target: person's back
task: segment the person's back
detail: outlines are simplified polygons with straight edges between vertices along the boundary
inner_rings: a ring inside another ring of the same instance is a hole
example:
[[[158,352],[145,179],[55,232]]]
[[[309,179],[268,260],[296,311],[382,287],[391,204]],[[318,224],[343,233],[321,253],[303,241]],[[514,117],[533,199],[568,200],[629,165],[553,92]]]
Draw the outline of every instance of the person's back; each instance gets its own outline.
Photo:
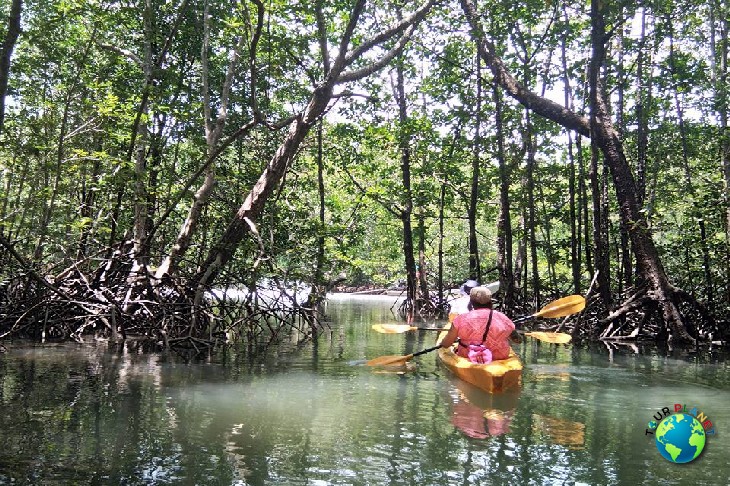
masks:
[[[510,349],[509,338],[515,328],[511,320],[503,313],[487,308],[477,308],[465,314],[461,314],[455,318],[453,325],[457,330],[459,341],[458,352],[459,356],[467,357],[468,345],[473,344],[483,344],[491,351],[493,360],[506,359],[509,355]],[[482,340],[491,313],[492,317],[486,341]]]

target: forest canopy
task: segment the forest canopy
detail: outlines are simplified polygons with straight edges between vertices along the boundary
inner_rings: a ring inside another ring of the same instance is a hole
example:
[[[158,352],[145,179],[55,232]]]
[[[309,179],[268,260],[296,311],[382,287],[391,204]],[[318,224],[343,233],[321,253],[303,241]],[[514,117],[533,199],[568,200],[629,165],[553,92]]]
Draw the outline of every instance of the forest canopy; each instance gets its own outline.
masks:
[[[315,334],[323,325],[312,312],[335,287],[404,288],[403,314],[438,315],[448,304],[445,292],[469,278],[501,282],[500,301],[507,311],[538,308],[548,300],[572,293],[590,295],[588,314],[570,323],[574,337],[718,342],[726,337],[730,309],[730,134],[728,130],[728,4],[720,1],[588,2],[354,1],[71,0],[1,0],[0,91],[0,337],[80,339],[89,332],[113,338],[141,335],[166,345],[204,346],[231,339],[257,340],[291,327]],[[308,299],[250,303],[263,283],[308,289]],[[216,288],[240,290],[242,301],[216,298]]]

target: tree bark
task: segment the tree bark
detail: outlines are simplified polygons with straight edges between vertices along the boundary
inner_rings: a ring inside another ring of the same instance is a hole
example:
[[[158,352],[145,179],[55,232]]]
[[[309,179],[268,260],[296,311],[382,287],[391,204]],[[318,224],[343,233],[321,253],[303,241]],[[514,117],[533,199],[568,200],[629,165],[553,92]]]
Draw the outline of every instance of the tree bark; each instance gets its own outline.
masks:
[[[416,275],[416,264],[414,256],[413,234],[411,218],[413,209],[413,201],[411,185],[411,163],[410,130],[408,123],[407,104],[405,94],[405,85],[402,65],[398,63],[396,67],[396,79],[393,85],[394,97],[398,107],[399,130],[397,136],[401,162],[401,178],[403,190],[403,198],[401,202],[400,218],[402,223],[403,239],[403,251],[406,274],[406,310],[411,311],[415,309],[417,280]]]
[[[712,1],[711,6],[711,45],[712,51],[709,56],[713,67],[712,71],[716,111],[720,122],[719,131],[721,170],[723,174],[724,184],[725,224],[726,260],[730,260],[730,129],[728,125],[729,99],[730,95],[728,65],[730,19],[728,18],[729,10],[726,2]],[[719,45],[715,34],[716,30],[715,25],[717,21],[720,34]],[[730,281],[730,266],[726,266],[725,279]],[[727,292],[727,300],[730,301],[730,288]]]
[[[0,47],[0,135],[2,134],[4,126],[5,110],[5,102],[9,81],[11,60],[12,54],[21,31],[22,0],[13,0],[8,17],[8,21],[6,34]]]
[[[576,181],[576,158],[573,149],[573,140],[571,130],[566,130],[568,139],[567,144],[569,169],[568,180],[571,241],[570,247],[571,261],[571,271],[573,283],[573,291],[577,294],[581,294],[581,271],[580,248],[580,212],[576,205],[578,200],[577,196]],[[569,77],[567,57],[567,29],[564,29],[561,38],[561,61],[564,97],[564,107],[571,110],[572,96],[572,90]],[[568,23],[567,2],[563,2],[563,14],[566,26]]]
[[[481,59],[477,55],[476,62],[476,74],[477,82],[475,116],[474,138],[472,152],[470,198],[467,210],[468,226],[469,270],[469,278],[481,282],[481,271],[479,259],[478,242],[476,228],[479,194],[480,168],[480,150],[481,136],[480,134],[481,122],[482,84],[481,65]]]
[[[506,159],[504,144],[504,134],[502,114],[503,102],[498,83],[494,82],[492,86],[495,109],[495,127],[497,146],[497,151],[496,155],[499,167],[500,189],[500,203],[497,227],[497,263],[500,279],[500,286],[503,291],[505,309],[513,309],[515,302],[515,276],[512,262],[513,258],[512,250],[513,240],[510,210],[510,171]]]

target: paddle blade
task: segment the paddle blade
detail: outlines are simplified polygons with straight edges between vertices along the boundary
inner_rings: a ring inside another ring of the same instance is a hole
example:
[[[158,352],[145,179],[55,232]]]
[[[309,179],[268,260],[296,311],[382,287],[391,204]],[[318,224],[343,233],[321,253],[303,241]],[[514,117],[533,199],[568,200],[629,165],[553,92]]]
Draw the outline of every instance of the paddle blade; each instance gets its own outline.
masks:
[[[552,302],[548,304],[535,314],[533,314],[533,317],[542,317],[553,318],[566,316],[580,312],[585,308],[586,303],[585,298],[579,295],[571,295]]]
[[[412,326],[405,324],[372,324],[372,329],[380,333],[392,334],[403,333],[413,330],[417,330],[417,327]]]
[[[556,344],[566,344],[570,342],[572,338],[569,334],[557,332],[546,332],[535,331],[531,332],[526,332],[525,335],[539,340],[545,342]]]
[[[368,361],[365,363],[369,366],[401,366],[406,364],[409,360],[413,358],[413,354],[402,356],[381,356]]]

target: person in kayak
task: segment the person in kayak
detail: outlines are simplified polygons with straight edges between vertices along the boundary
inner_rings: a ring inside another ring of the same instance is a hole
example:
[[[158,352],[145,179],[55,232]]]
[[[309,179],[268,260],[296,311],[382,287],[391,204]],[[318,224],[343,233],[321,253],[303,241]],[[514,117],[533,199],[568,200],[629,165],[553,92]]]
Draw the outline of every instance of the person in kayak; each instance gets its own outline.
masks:
[[[451,326],[441,343],[441,347],[447,348],[458,342],[455,353],[476,362],[486,362],[505,359],[510,355],[510,341],[519,342],[520,338],[511,319],[501,312],[492,309],[491,291],[486,287],[479,286],[470,290],[470,302],[473,310],[455,317]],[[476,356],[485,349],[481,356]]]
[[[470,294],[471,290],[480,284],[475,280],[469,279],[461,286],[460,291],[461,296],[450,303],[449,318],[449,322],[452,322],[457,315],[469,312]]]

